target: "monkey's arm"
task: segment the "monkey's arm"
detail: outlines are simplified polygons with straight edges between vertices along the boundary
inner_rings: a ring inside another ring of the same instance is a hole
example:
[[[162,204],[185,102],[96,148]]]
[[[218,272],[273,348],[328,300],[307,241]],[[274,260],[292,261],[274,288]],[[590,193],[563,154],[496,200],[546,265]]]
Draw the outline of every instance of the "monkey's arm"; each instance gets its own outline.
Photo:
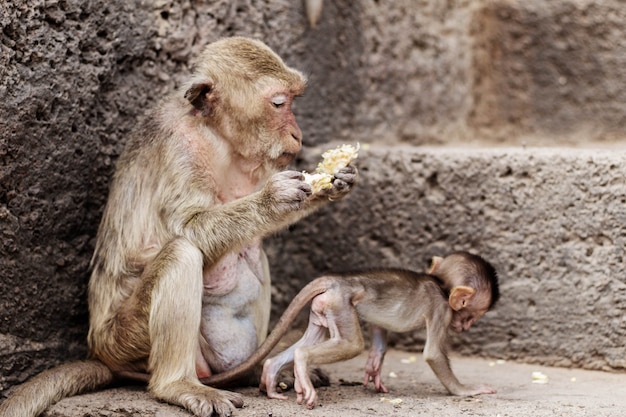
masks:
[[[207,264],[213,263],[226,253],[254,239],[277,231],[284,227],[284,219],[288,214],[301,208],[303,203],[311,193],[310,186],[302,181],[303,177],[301,173],[294,171],[284,171],[273,175],[262,190],[226,204],[212,207],[205,211],[190,213],[184,224],[182,234],[193,243],[202,251]]]
[[[442,317],[437,317],[434,312],[427,322],[427,339],[423,354],[425,359],[439,380],[450,393],[454,395],[466,396],[495,393],[496,390],[486,385],[474,386],[465,385],[460,383],[452,371],[448,357],[445,350],[446,346],[447,332],[451,317],[449,313]]]
[[[387,343],[387,331],[384,329],[370,324],[371,330],[371,346],[365,368],[365,375],[363,384],[366,386],[372,381],[377,392],[387,393],[388,389],[383,384],[380,373],[386,351]]]

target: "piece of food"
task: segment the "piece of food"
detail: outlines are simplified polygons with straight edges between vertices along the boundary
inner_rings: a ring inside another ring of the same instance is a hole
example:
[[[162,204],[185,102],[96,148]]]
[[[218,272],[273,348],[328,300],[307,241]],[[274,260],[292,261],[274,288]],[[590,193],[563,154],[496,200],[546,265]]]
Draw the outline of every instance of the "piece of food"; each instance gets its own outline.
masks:
[[[303,172],[306,182],[310,184],[314,194],[319,192],[325,189],[332,188],[332,182],[334,174],[347,166],[358,157],[358,152],[360,148],[359,143],[355,146],[349,144],[345,144],[337,147],[337,148],[325,151],[322,155],[322,160],[318,165],[316,169],[313,173],[309,173]]]
[[[544,384],[548,383],[548,376],[544,374],[540,371],[535,371],[533,372],[532,373],[532,383],[540,384]]]

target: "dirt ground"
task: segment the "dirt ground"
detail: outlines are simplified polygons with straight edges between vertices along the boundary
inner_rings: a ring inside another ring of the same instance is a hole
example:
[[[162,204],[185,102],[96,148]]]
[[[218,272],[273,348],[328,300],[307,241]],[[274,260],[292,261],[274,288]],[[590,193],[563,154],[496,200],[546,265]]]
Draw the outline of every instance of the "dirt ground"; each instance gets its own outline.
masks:
[[[294,394],[291,390],[288,401],[268,400],[254,388],[238,389],[247,396],[244,408],[235,410],[234,417],[340,416],[345,417],[370,416],[491,416],[495,417],[516,416],[591,416],[596,417],[623,416],[626,409],[626,373],[612,373],[574,369],[554,368],[489,359],[452,357],[451,362],[457,376],[463,383],[487,383],[499,391],[495,394],[464,398],[448,396],[420,355],[391,349],[384,363],[385,383],[390,392],[386,394],[375,393],[372,388],[363,388],[361,381],[366,354],[349,361],[324,367],[331,377],[331,386],[318,389],[319,405],[310,411],[296,403]],[[185,417],[190,415],[184,410],[158,402],[150,398],[142,387],[117,388],[65,399],[47,411],[45,417],[120,417],[124,416],[143,417]],[[544,383],[538,383],[536,371],[545,376]]]

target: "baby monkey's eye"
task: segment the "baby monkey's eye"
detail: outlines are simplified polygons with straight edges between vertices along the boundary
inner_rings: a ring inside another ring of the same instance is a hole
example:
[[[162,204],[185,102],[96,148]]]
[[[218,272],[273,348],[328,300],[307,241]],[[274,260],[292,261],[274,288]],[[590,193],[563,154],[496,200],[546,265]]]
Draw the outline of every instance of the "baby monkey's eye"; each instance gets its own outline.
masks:
[[[276,108],[280,107],[286,103],[287,102],[287,98],[286,95],[282,94],[275,96],[271,99],[272,103]]]

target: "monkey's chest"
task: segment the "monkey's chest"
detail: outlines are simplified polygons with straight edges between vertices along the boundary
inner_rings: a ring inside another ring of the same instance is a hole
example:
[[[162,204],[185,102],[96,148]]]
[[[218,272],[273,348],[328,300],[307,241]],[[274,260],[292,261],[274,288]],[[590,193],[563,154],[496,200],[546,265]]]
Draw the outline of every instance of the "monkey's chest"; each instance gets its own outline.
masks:
[[[242,362],[256,349],[257,343],[255,306],[262,293],[264,281],[268,278],[263,277],[262,255],[259,247],[245,250],[239,253],[233,253],[224,257],[220,263],[204,274],[204,288],[202,314],[200,331],[204,342],[201,347],[202,361],[206,363],[213,373],[222,372]]]
[[[254,245],[245,248],[241,251],[237,253],[230,253],[226,255],[215,265],[203,273],[203,286],[205,298],[222,297],[236,290],[239,295],[239,298],[247,293],[247,289],[251,290],[253,294],[249,294],[254,298],[254,291],[262,285],[265,279],[263,275],[262,253],[260,245]],[[241,284],[245,284],[242,288]]]

